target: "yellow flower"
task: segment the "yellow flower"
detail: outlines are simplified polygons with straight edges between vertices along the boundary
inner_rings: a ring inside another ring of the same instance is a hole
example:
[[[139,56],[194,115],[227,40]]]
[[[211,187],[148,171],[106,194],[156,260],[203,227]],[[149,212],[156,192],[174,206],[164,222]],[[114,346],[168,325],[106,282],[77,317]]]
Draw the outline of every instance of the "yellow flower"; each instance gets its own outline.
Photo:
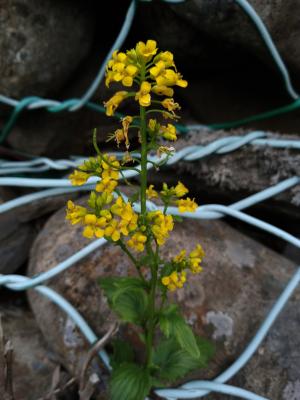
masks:
[[[83,236],[89,239],[93,238],[94,236],[98,238],[102,238],[104,235],[104,229],[102,229],[106,226],[107,222],[106,218],[102,217],[98,218],[93,214],[87,214],[84,219],[83,223],[84,223],[85,227],[83,231]]]
[[[161,60],[165,63],[166,67],[174,67],[176,70],[176,67],[174,63],[174,58],[173,54],[169,51],[163,51],[165,52],[161,52],[155,57],[154,61],[156,62]]]
[[[181,250],[179,254],[174,257],[173,260],[175,263],[179,263],[183,261],[185,258],[186,254],[186,250],[184,249],[182,250]]]
[[[121,216],[124,210],[125,204],[126,204],[123,200],[121,196],[118,196],[118,197],[115,202],[111,208],[111,212],[116,215]]]
[[[198,206],[194,199],[192,201],[189,197],[185,199],[181,199],[177,201],[178,208],[179,212],[195,212]]]
[[[176,129],[175,125],[169,124],[167,126],[163,126],[163,124],[160,128],[162,135],[165,139],[173,141],[177,140]]]
[[[149,119],[148,126],[151,132],[154,132],[159,125],[156,120],[157,119]]]
[[[79,186],[85,184],[91,175],[83,171],[75,170],[74,171],[74,172],[69,175],[69,178],[72,184],[72,185]]]
[[[174,191],[176,196],[178,197],[182,197],[186,195],[189,191],[183,184],[179,181],[177,185],[175,186]]]
[[[136,93],[135,98],[135,100],[138,100],[140,105],[146,107],[150,105],[151,103],[151,97],[150,93],[151,89],[151,85],[149,82],[145,81],[141,83],[140,90]]]
[[[153,188],[154,188],[154,185],[149,185],[148,189],[146,190],[146,194],[148,199],[155,198],[159,197],[158,196],[157,190],[156,192]]]
[[[198,243],[196,247],[191,253],[190,251],[189,260],[189,265],[190,269],[193,274],[200,273],[202,270],[202,266],[200,265],[202,261],[202,259],[205,255],[205,253],[201,245],[199,244]]]
[[[122,81],[123,86],[131,87],[133,83],[133,80],[138,71],[138,67],[136,65],[129,63],[131,62],[130,58],[125,53],[114,51],[113,56],[112,54],[112,59],[108,62],[106,70],[106,86],[109,86],[111,82],[118,82]]]
[[[125,62],[127,58],[126,54],[124,52],[120,52],[117,50],[115,50],[112,55],[112,59],[108,62],[108,67],[111,68],[117,63],[125,63]]]
[[[183,271],[180,273],[176,272],[178,271],[174,271],[168,276],[166,276],[161,279],[162,284],[165,286],[167,286],[168,290],[173,291],[177,289],[178,288],[182,288],[184,284],[186,281],[186,273],[187,272]]]
[[[106,115],[108,116],[112,116],[117,108],[123,100],[127,97],[128,93],[127,91],[118,91],[106,102],[104,102],[104,106],[106,109]]]
[[[173,218],[171,215],[165,215],[159,210],[155,211],[149,212],[147,216],[151,224],[152,222],[151,230],[155,238],[158,245],[163,245],[168,237],[169,236],[169,232],[173,230],[174,225]]]
[[[151,77],[155,79],[155,78],[163,73],[166,67],[165,63],[161,60],[160,60],[149,70]]]
[[[189,257],[192,258],[200,258],[202,259],[205,255],[205,253],[201,245],[199,244],[197,244],[196,248],[190,253]]]
[[[172,88],[168,87],[165,85],[154,85],[151,90],[153,92],[158,95],[163,95],[165,96],[172,97],[174,93],[174,90]]]
[[[102,158],[101,165],[103,169],[103,171],[101,175],[102,179],[107,179],[118,180],[119,176],[119,172],[120,164],[118,160],[116,160],[116,157],[105,154]]]
[[[82,222],[83,222],[84,219],[86,214],[87,214],[87,210],[86,208],[82,206],[76,205],[70,200],[67,202],[66,219],[70,221],[72,225]]]
[[[118,225],[118,221],[114,219],[112,219],[109,224],[105,229],[104,234],[106,237],[110,238],[115,242],[119,240],[121,236]]]
[[[181,108],[178,103],[175,103],[173,98],[167,98],[163,100],[161,104],[165,108],[169,111],[173,111],[177,109],[180,110]]]
[[[190,259],[190,269],[193,274],[199,273],[202,272],[203,269],[200,264],[202,260],[199,258],[194,258]]]
[[[109,178],[102,178],[101,181],[97,183],[95,189],[97,192],[101,192],[112,193],[116,187],[118,183],[117,181]]]
[[[137,224],[138,216],[134,211],[130,203],[125,203],[120,195],[116,200],[114,204],[112,205],[111,210],[112,214],[119,216],[121,220],[119,224],[119,228],[124,235],[128,235],[129,232],[136,229],[137,228]]]
[[[188,85],[187,81],[182,79],[182,74],[178,73],[171,69],[166,69],[164,72],[156,77],[156,84],[159,86],[165,85],[166,86],[172,86],[176,85],[184,88]]]
[[[156,54],[158,49],[157,48],[156,46],[157,44],[155,40],[147,40],[146,45],[144,42],[140,41],[136,46],[136,51],[137,55],[141,57],[144,61],[148,61]]]
[[[129,127],[133,120],[134,119],[130,116],[124,116],[126,117],[122,118],[123,133],[125,137],[125,143],[127,150],[129,147],[129,142],[128,133]]]
[[[138,69],[136,66],[132,65],[128,65],[127,67],[126,65],[124,72],[123,70],[123,75],[122,84],[127,87],[131,87],[132,86],[134,77],[138,71]]]
[[[137,232],[127,241],[128,246],[139,252],[140,252],[144,251],[146,240],[147,242],[147,237],[143,234],[141,232]]]

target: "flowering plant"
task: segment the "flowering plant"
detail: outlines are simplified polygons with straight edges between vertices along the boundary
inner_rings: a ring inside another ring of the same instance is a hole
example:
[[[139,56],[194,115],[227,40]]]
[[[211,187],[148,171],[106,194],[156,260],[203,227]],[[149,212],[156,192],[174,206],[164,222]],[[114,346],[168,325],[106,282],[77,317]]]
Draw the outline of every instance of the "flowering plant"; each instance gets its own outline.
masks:
[[[177,120],[176,112],[181,107],[173,99],[174,86],[185,88],[187,83],[176,69],[172,53],[168,51],[158,51],[155,40],[149,40],[145,43],[139,42],[134,49],[124,52],[115,51],[106,68],[106,85],[113,83],[121,83],[127,90],[118,91],[104,104],[107,116],[112,116],[119,105],[127,99],[132,99],[139,107],[139,114],[134,116],[126,115],[121,120],[122,127],[114,132],[109,139],[116,140],[117,146],[124,145],[126,150],[123,159],[118,160],[115,156],[101,153],[94,133],[94,145],[97,155],[87,160],[69,176],[73,185],[83,185],[92,175],[100,178],[90,195],[86,206],[75,205],[71,200],[67,206],[67,219],[73,224],[80,224],[84,225],[83,236],[90,239],[104,237],[108,242],[121,247],[136,267],[137,277],[117,277],[101,278],[100,285],[107,297],[109,305],[123,323],[134,324],[146,352],[138,362],[134,350],[129,343],[114,339],[111,363],[113,368],[110,383],[111,399],[143,400],[154,386],[164,387],[182,377],[191,371],[205,366],[212,353],[212,346],[202,338],[196,337],[180,313],[178,305],[168,303],[168,292],[184,287],[189,273],[196,274],[202,271],[201,262],[205,254],[200,244],[189,254],[184,249],[171,260],[162,259],[160,249],[165,243],[173,229],[175,217],[168,213],[169,206],[176,204],[181,212],[194,212],[198,207],[193,198],[185,197],[189,190],[180,182],[171,188],[165,183],[160,191],[155,190],[153,185],[147,186],[147,166],[149,162],[148,154],[156,151],[161,160],[160,166],[173,154],[174,148],[162,145],[161,139],[172,141],[177,139],[175,126],[171,123],[163,124],[162,119]],[[126,170],[133,170],[140,174],[140,189],[129,198],[125,197],[117,188],[118,180]],[[140,147],[140,152],[130,150],[129,130],[137,130]],[[154,211],[147,211],[147,199],[160,199],[163,206]],[[158,114],[158,119],[150,118],[154,114]],[[136,90],[128,89],[137,86]]]

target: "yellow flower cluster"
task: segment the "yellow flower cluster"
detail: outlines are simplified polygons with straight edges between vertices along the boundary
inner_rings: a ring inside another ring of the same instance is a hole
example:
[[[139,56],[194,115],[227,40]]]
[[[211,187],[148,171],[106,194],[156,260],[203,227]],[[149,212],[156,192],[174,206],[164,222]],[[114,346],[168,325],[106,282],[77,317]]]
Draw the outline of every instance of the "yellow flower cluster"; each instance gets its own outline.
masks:
[[[169,197],[170,197],[174,196],[179,198],[184,196],[190,191],[182,184],[183,183],[179,181],[175,187],[170,187],[170,189],[166,183],[163,183],[163,188],[161,192],[160,192],[162,196]]]
[[[92,176],[100,176],[101,172],[102,172],[101,159],[100,157],[96,157],[94,158],[92,157],[87,160],[81,165],[78,166],[78,169],[74,170],[74,172],[68,176],[72,184],[76,186],[80,186],[87,182],[88,178]]]
[[[78,223],[83,222],[85,217],[87,213],[87,209],[86,208],[82,206],[76,205],[70,200],[67,203],[67,212],[66,219],[70,221],[72,225],[74,225]]]
[[[189,258],[189,266],[192,273],[198,273],[202,271],[202,268],[200,264],[201,263],[203,258],[205,255],[205,253],[201,245],[199,243],[194,250],[190,253]]]
[[[78,170],[75,170],[72,174],[68,175],[72,185],[83,185],[87,181],[90,176],[96,176],[101,177],[101,181],[97,183],[95,189],[97,192],[101,192],[112,193],[117,185],[117,181],[119,178],[119,174],[120,164],[116,157],[105,154],[102,157],[98,156],[95,158],[91,158],[78,167]]]
[[[73,224],[81,223],[84,227],[83,234],[84,237],[91,239],[95,237],[99,238],[104,237],[115,242],[119,240],[123,234],[123,236],[127,236],[137,230],[138,224],[138,214],[135,213],[130,202],[125,202],[120,195],[112,205],[113,196],[106,192],[102,193],[99,197],[92,191],[89,202],[91,209],[76,205],[71,200],[67,204],[67,214],[66,219],[69,220]]]
[[[187,81],[183,79],[181,74],[177,72],[172,53],[168,51],[162,51],[158,53],[157,43],[153,40],[147,40],[147,43],[141,42],[137,43],[136,47],[126,52],[114,51],[111,60],[108,62],[106,70],[106,85],[108,86],[113,82],[120,83],[126,87],[131,87],[135,83],[139,86],[139,90],[135,92],[119,91],[110,99],[104,103],[107,116],[112,116],[116,109],[125,98],[134,95],[135,99],[141,106],[146,107],[150,106],[151,102],[151,92],[157,95],[169,97],[162,101],[162,105],[170,112],[170,116],[175,116],[174,110],[180,109],[179,104],[174,102],[172,98],[174,92],[171,86],[187,87]]]
[[[100,182],[96,184],[95,190],[98,192],[102,192],[111,193],[113,192],[117,185],[117,181],[119,178],[119,172],[120,164],[118,160],[117,161],[115,156],[104,154],[101,163],[102,170],[101,175],[101,180]]]
[[[179,212],[194,212],[197,210],[198,206],[198,204],[193,200],[195,199],[191,199],[188,197],[185,199],[181,199],[177,201],[178,208]]]
[[[149,132],[152,136],[154,135],[163,137],[165,139],[172,141],[177,141],[176,128],[173,124],[162,125],[157,122],[156,119],[150,119],[148,123]]]
[[[139,232],[134,233],[131,238],[127,241],[128,246],[132,248],[138,252],[140,252],[144,251],[146,240],[147,242],[147,237],[141,232],[137,231]]]
[[[169,236],[169,232],[173,230],[174,225],[173,218],[171,215],[164,215],[162,211],[158,210],[159,211],[153,211],[148,213],[147,216],[148,220],[151,224],[151,230],[155,238],[157,243],[159,246],[163,245]]]
[[[150,185],[147,190],[146,193],[148,199],[155,198],[160,196],[165,203],[169,204],[169,200],[170,201],[175,198],[180,198],[186,195],[189,191],[184,185],[183,183],[179,181],[176,186],[173,186],[169,188],[167,184],[163,182],[163,187],[159,194],[154,188],[154,185]],[[175,201],[178,207],[179,212],[195,212],[198,207],[197,203],[193,200],[188,197],[184,199],[179,199]]]
[[[167,287],[167,289],[171,291],[175,291],[178,288],[182,288],[184,284],[186,281],[186,272],[184,271],[181,272],[173,271],[170,275],[166,276],[163,277],[161,281],[163,285]]]
[[[196,248],[193,251],[192,250],[187,258],[186,253],[186,249],[181,250],[179,254],[172,258],[172,263],[174,270],[171,274],[162,277],[161,282],[168,290],[173,291],[178,288],[182,288],[184,283],[186,282],[186,276],[187,274],[186,269],[190,270],[194,274],[202,272],[202,266],[200,265],[205,254],[200,244],[197,244]]]
[[[138,70],[137,66],[132,63],[130,59],[126,54],[122,52],[114,51],[111,59],[108,63],[106,69],[106,79],[105,83],[108,88],[111,82],[122,82],[123,85],[127,87],[131,87],[133,83],[134,78],[137,74]]]

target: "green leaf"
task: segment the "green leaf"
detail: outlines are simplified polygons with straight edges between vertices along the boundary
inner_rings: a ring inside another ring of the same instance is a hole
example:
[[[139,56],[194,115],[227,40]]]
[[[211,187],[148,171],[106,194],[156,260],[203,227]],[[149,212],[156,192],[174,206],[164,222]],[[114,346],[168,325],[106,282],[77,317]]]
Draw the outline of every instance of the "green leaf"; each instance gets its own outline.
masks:
[[[142,279],[131,277],[104,277],[106,278],[101,278],[99,282],[100,287],[104,290],[106,297],[107,297],[110,304],[113,302],[114,298],[118,296],[122,291],[133,288],[141,288],[145,286],[141,280]]]
[[[174,220],[174,221],[178,222],[182,222],[183,220],[184,219],[180,216],[172,214],[172,216]]]
[[[133,363],[125,363],[120,366],[114,369],[111,377],[110,384],[111,400],[144,400],[149,393],[152,385],[152,380],[149,371],[141,366]]]
[[[143,289],[127,289],[129,290],[124,290],[114,297],[112,305],[112,309],[118,314],[123,321],[137,324],[142,325],[146,319],[146,314],[148,307],[148,297]]]
[[[159,379],[171,383],[175,381],[176,379],[181,378],[189,372],[203,366],[203,361],[200,356],[197,360],[193,357],[186,351],[180,347],[178,343],[174,338],[169,338],[171,339],[164,340],[158,345],[154,352],[152,360],[156,369],[155,375]]]
[[[200,357],[203,363],[203,367],[206,367],[208,363],[213,357],[215,353],[216,350],[215,347],[212,342],[199,336],[196,336],[196,340],[198,348],[200,352]]]
[[[185,322],[184,318],[180,315],[178,309],[175,305],[172,305],[162,311],[159,317],[159,322],[160,328],[166,337],[174,336],[180,345],[182,349],[186,350],[190,355],[196,359],[200,357],[200,352],[193,332],[189,325]]]
[[[148,297],[144,289],[144,285],[140,278],[126,277],[109,277],[100,279],[100,286],[104,291],[111,308],[118,314],[123,321],[135,323],[141,325],[145,319],[148,305]]]
[[[113,369],[126,362],[133,362],[134,360],[134,352],[132,346],[127,342],[123,340],[119,339],[114,339],[112,342],[113,349],[113,353],[110,359],[110,363]]]
[[[198,347],[197,344],[195,336],[192,330],[182,317],[178,315],[178,317],[173,319],[173,325],[172,329],[177,340],[183,349],[185,349],[192,357],[196,358],[196,359],[200,357],[200,352]]]

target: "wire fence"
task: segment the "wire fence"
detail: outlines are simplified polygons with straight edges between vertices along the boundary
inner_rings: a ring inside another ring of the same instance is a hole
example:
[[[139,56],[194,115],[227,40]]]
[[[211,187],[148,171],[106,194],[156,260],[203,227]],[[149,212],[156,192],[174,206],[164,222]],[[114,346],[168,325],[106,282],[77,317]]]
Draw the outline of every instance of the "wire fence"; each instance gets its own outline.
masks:
[[[227,394],[248,400],[261,400],[265,398],[247,390],[230,385],[226,383],[249,361],[269,331],[272,325],[300,282],[300,265],[268,314],[256,334],[242,353],[232,365],[212,381],[193,381],[173,389],[161,389],[154,391],[161,397],[170,400],[200,398],[212,392]],[[28,173],[32,174],[50,170],[58,170],[65,171],[82,163],[83,158],[73,158],[66,160],[54,160],[44,157],[39,157],[26,161],[0,161],[0,186],[9,186],[43,188],[43,190],[22,196],[0,205],[0,213],[4,213],[15,208],[43,198],[55,196],[65,193],[90,190],[96,178],[91,178],[88,183],[80,187],[72,187],[68,179],[19,178],[10,175]],[[104,76],[106,63],[114,50],[120,48],[124,42],[133,22],[138,0],[133,0],[128,8],[123,25],[117,38],[99,69],[98,74],[82,97],[77,99],[69,99],[62,102],[36,97],[27,97],[21,100],[16,100],[0,94],[0,102],[14,108],[0,135],[0,143],[6,139],[22,111],[43,108],[52,113],[63,111],[75,112],[85,106],[104,113],[103,107],[90,101]],[[98,338],[78,311],[63,297],[43,284],[50,279],[64,271],[106,243],[104,239],[99,238],[48,271],[31,278],[19,275],[0,275],[0,285],[15,291],[33,289],[48,298],[64,311],[74,322],[91,345],[96,342]],[[293,176],[275,185],[228,206],[213,204],[202,206],[194,213],[181,214],[186,218],[205,219],[215,219],[229,216],[259,228],[299,248],[300,242],[298,238],[275,226],[245,213],[246,208],[273,197],[300,184],[300,176]],[[204,146],[187,146],[176,153],[168,160],[167,165],[171,165],[180,161],[191,162],[213,154],[220,155],[235,151],[243,146],[268,146],[285,149],[300,150],[300,141],[274,137],[262,131],[255,131],[242,136],[229,136],[214,141]],[[294,101],[289,105],[238,121],[209,125],[210,129],[230,128],[295,110],[300,106],[299,96],[293,87],[288,71],[272,39],[263,22],[250,4],[245,0],[235,0],[257,28],[281,75],[287,92]],[[177,125],[180,131],[185,132],[204,126],[202,125]],[[99,354],[107,369],[111,369],[108,355],[103,349]],[[159,160],[154,156],[149,159],[148,169],[152,168],[154,163]],[[138,171],[126,171],[124,178],[134,177]],[[148,200],[147,207],[152,210],[161,208]],[[178,216],[178,209],[170,207],[169,212]],[[181,3],[186,0],[164,0],[170,3]],[[115,153],[117,157],[121,157],[123,153]]]

